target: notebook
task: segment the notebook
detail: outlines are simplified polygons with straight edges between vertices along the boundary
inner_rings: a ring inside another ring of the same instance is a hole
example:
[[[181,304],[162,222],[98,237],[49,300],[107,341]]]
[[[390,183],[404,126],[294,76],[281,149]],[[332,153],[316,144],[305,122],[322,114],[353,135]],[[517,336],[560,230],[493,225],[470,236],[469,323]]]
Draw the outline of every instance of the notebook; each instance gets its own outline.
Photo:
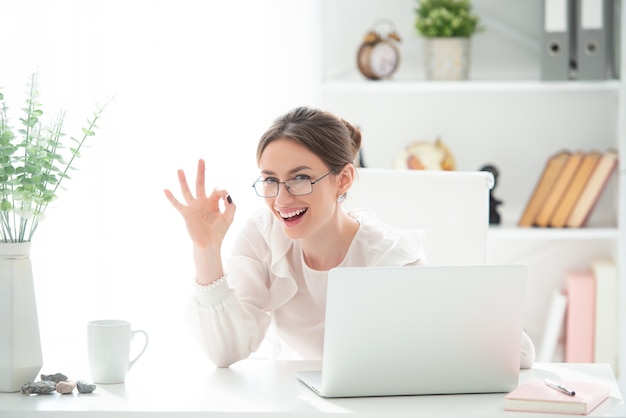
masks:
[[[297,372],[297,377],[322,397],[351,397],[508,392],[518,387],[527,269],[521,265],[472,265],[468,266],[434,266],[337,268],[330,271],[328,277],[325,335],[322,370]]]

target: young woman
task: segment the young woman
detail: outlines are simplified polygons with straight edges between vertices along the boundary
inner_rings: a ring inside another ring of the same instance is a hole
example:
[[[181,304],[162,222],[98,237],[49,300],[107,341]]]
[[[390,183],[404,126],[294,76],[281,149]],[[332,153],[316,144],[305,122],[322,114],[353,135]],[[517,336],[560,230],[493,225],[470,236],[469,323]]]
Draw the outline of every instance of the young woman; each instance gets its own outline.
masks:
[[[327,273],[334,267],[395,265],[400,266],[425,264],[421,231],[398,229],[382,223],[371,213],[364,211],[344,211],[342,204],[355,178],[355,160],[361,144],[361,133],[347,122],[327,112],[302,106],[280,117],[261,138],[257,150],[257,161],[262,174],[253,184],[256,194],[265,200],[267,207],[246,223],[235,243],[226,270],[222,265],[221,244],[234,218],[236,206],[226,190],[214,189],[208,197],[205,190],[205,168],[202,159],[198,164],[194,198],[182,169],[177,173],[185,205],[178,201],[168,189],[165,196],[182,215],[193,243],[196,269],[195,289],[187,308],[187,319],[194,334],[211,361],[220,367],[226,367],[256,351],[272,329],[275,357],[314,359],[322,359]],[[525,335],[521,367],[528,367],[535,357],[532,343]]]

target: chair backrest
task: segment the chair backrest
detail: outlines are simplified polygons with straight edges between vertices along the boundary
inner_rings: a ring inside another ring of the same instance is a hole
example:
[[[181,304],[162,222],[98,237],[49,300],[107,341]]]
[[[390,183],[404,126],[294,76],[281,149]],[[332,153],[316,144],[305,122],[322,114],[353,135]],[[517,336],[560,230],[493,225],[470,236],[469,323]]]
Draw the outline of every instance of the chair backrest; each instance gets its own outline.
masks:
[[[489,192],[494,184],[493,174],[486,172],[434,171],[364,168],[359,168],[355,182],[349,191],[344,205],[346,209],[355,208],[368,208],[374,210],[382,221],[401,228],[415,228],[424,230],[424,247],[428,264],[443,265],[484,264],[487,258],[487,238],[489,222]]]

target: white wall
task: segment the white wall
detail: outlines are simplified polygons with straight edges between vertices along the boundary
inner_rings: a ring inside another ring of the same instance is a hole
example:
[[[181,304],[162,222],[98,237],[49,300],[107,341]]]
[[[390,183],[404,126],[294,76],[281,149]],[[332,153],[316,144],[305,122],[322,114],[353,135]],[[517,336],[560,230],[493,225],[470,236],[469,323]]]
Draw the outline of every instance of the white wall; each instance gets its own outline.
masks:
[[[38,68],[44,110],[51,117],[61,108],[69,112],[65,132],[76,136],[96,105],[114,96],[97,134],[59,199],[50,207],[33,240],[32,256],[46,369],[60,372],[61,361],[75,362],[84,356],[84,323],[92,318],[121,317],[150,332],[154,348],[171,346],[178,355],[197,354],[181,316],[193,275],[191,248],[181,219],[162,194],[165,187],[177,190],[176,169],[185,168],[193,181],[197,158],[207,159],[207,187],[227,187],[238,206],[235,228],[260,204],[250,186],[258,175],[255,158],[257,140],[275,117],[300,104],[318,105],[320,72],[318,22],[318,8],[314,0],[291,2],[287,0],[194,1],[188,0],[54,0],[0,0],[0,83],[16,127],[28,76]],[[67,351],[59,358],[59,349]]]

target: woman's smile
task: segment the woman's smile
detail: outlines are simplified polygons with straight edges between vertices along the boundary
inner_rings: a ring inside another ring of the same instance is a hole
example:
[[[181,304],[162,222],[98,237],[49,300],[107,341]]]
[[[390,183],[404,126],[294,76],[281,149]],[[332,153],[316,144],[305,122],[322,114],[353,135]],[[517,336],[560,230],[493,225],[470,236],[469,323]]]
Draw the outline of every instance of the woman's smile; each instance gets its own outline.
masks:
[[[287,227],[293,227],[299,224],[302,219],[304,215],[309,209],[305,207],[299,208],[275,209],[278,214],[282,220],[284,225]]]

